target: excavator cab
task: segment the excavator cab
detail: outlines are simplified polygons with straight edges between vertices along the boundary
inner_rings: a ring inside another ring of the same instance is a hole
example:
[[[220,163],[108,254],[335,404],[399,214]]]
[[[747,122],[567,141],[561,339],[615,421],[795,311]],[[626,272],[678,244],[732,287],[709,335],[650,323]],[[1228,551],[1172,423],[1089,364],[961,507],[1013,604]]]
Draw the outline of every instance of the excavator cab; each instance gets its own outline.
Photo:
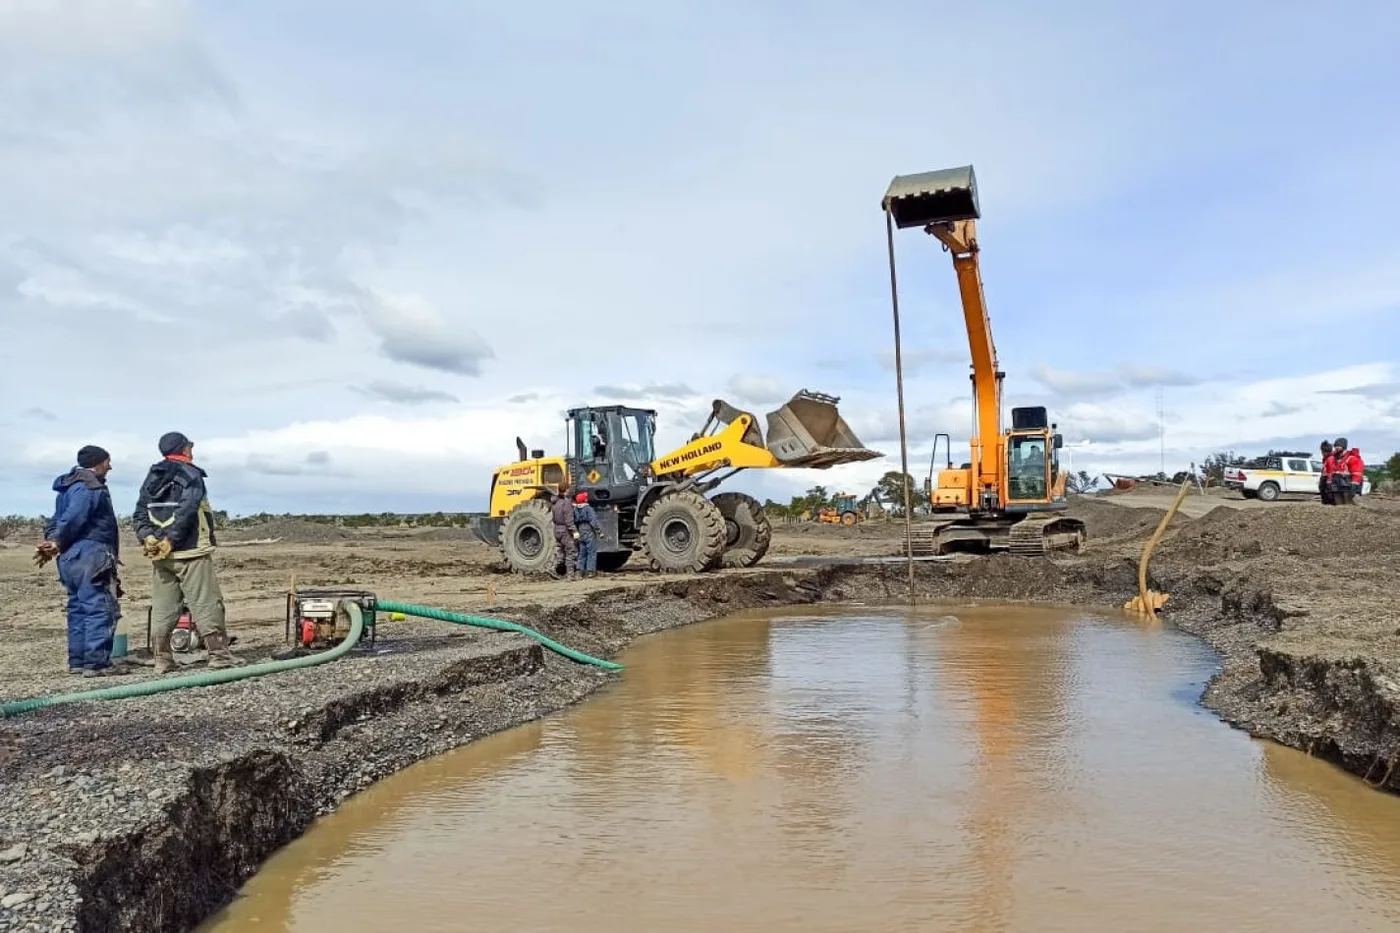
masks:
[[[1046,409],[1038,406],[1012,409],[1013,426],[1006,439],[1007,508],[1013,510],[1018,506],[1044,506],[1064,496],[1055,494],[1060,471],[1058,453],[1063,445],[1063,438],[1048,421]]]

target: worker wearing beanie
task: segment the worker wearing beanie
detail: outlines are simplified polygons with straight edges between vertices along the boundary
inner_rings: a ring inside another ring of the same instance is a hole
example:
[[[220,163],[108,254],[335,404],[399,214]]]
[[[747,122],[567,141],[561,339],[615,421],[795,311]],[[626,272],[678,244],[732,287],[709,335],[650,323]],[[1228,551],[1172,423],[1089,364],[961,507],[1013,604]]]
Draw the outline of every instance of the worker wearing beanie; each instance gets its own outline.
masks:
[[[125,665],[113,666],[111,660],[114,630],[120,616],[119,599],[122,594],[118,577],[119,537],[117,521],[105,479],[111,468],[110,454],[102,448],[89,445],[78,451],[75,467],[54,480],[52,488],[56,494],[55,511],[44,527],[44,540],[37,546],[34,561],[40,566],[57,557],[59,578],[67,594],[68,672],[91,677],[130,673]]]
[[[208,653],[208,666],[213,670],[241,665],[243,661],[229,652],[224,603],[212,556],[216,545],[213,513],[205,484],[206,471],[192,462],[193,443],[181,432],[170,432],[161,437],[157,446],[163,459],[150,467],[139,493],[132,521],[146,556],[152,560],[152,643],[157,674],[176,670],[170,638],[179,620],[182,606],[188,607],[194,626],[198,629]]]

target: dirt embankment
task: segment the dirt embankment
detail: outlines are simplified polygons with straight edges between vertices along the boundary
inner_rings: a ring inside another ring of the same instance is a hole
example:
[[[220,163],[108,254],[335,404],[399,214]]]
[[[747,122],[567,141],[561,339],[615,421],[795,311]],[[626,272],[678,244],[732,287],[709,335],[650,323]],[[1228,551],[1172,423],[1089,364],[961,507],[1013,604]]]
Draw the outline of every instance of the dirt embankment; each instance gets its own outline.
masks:
[[[56,707],[0,724],[0,742],[11,749],[0,776],[0,906],[0,930],[184,931],[227,901],[263,859],[348,794],[410,763],[572,703],[608,682],[610,675],[557,658],[522,637],[413,622],[385,624],[378,649],[322,667],[241,683],[111,703]],[[1175,521],[1152,560],[1151,585],[1171,593],[1167,618],[1216,645],[1224,665],[1204,699],[1231,722],[1338,762],[1378,784],[1400,790],[1400,768],[1388,772],[1400,744],[1400,622],[1385,585],[1400,573],[1400,514],[1375,508],[1330,509],[1304,502],[1244,510],[1221,508]],[[282,542],[228,549],[221,558],[233,626],[245,651],[256,657],[282,645],[281,599],[292,569],[305,584],[356,584],[393,598],[512,618],[583,651],[610,657],[638,635],[748,608],[903,597],[906,573],[902,565],[732,572],[666,581],[635,571],[573,584],[524,580],[497,572],[493,554],[479,544],[418,533],[338,532],[347,536],[336,544]],[[972,558],[916,568],[922,596],[1120,604],[1136,591],[1136,555],[1163,513],[1155,508],[1080,500],[1073,510],[1090,525],[1089,551],[1073,559]],[[20,566],[12,554],[0,554],[0,595],[20,616],[0,618],[0,695],[10,698],[74,688],[81,682],[62,673],[62,599],[51,579]],[[778,530],[776,553],[898,553],[903,526]],[[146,584],[131,567],[129,610],[144,625]]]

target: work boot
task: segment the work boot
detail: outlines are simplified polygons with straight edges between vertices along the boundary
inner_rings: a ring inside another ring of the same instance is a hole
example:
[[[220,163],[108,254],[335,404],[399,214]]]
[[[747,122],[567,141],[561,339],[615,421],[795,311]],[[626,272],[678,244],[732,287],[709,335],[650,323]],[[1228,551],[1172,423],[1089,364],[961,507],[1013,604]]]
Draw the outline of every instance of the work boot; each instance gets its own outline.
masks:
[[[208,661],[206,666],[210,669],[224,669],[242,666],[248,662],[231,653],[228,649],[229,640],[225,633],[216,631],[206,634],[203,639],[207,652]]]
[[[158,639],[152,647],[154,662],[154,670],[157,675],[163,675],[174,672],[177,668],[170,642],[170,637],[168,633],[163,637]]]

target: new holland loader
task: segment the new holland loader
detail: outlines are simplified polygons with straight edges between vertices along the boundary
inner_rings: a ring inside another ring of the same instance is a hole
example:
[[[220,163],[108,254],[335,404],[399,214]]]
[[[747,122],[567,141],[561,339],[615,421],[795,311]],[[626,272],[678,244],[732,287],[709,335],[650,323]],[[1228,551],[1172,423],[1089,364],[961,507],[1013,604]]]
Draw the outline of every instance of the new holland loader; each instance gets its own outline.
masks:
[[[728,478],[745,469],[820,469],[879,458],[884,454],[864,447],[837,411],[838,398],[803,389],[767,417],[767,439],[754,415],[717,399],[704,426],[683,446],[658,456],[654,449],[656,411],[624,406],[581,407],[568,411],[565,455],[549,457],[516,439],[519,461],[497,468],[492,477],[488,515],[475,518],[471,525],[478,539],[500,550],[506,563],[518,574],[554,574],[563,559],[552,528],[551,507],[555,497],[584,491],[597,511],[603,533],[598,545],[598,570],[616,572],[637,552],[657,572],[682,573],[755,565],[767,551],[772,533],[769,520],[757,499],[740,492],[711,493]]]

